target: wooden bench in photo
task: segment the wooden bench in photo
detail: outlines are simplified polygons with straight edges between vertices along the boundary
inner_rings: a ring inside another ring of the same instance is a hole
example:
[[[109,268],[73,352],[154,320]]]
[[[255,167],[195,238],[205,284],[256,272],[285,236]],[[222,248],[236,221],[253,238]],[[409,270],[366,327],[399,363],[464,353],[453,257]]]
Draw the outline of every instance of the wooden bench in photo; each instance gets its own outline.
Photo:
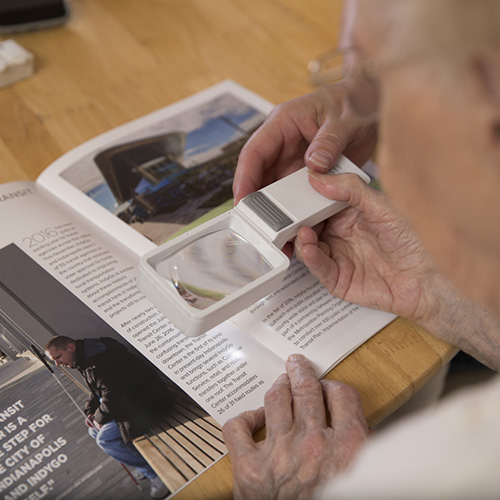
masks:
[[[222,438],[221,426],[202,409],[187,397],[178,397],[170,410],[164,414],[163,418],[151,432],[135,439],[133,443],[164,483],[172,492],[176,491],[223,456],[227,451]]]

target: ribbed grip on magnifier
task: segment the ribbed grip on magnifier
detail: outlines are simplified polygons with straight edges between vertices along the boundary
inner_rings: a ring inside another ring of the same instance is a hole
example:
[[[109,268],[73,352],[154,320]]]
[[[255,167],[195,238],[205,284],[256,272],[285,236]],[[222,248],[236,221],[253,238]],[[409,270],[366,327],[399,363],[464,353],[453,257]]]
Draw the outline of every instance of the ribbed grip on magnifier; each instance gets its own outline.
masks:
[[[253,211],[259,217],[272,229],[277,232],[293,223],[292,219],[289,217],[280,209],[262,192],[258,191],[251,194],[244,198],[241,202],[248,205]]]

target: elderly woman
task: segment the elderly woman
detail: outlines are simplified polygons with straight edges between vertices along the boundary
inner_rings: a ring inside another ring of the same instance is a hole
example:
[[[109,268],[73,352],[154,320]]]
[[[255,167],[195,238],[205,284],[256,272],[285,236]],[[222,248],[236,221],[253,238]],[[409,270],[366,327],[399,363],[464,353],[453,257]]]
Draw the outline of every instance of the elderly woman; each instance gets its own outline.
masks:
[[[349,3],[354,22],[345,53],[348,57],[348,72],[341,82],[327,85],[323,90],[279,106],[249,142],[240,156],[234,188],[236,201],[266,183],[286,175],[306,163],[311,169],[311,186],[327,197],[347,201],[350,207],[318,228],[302,228],[294,244],[298,256],[332,294],[362,305],[384,309],[417,322],[438,337],[457,346],[495,370],[500,366],[500,2],[491,0],[363,0]],[[372,438],[355,389],[333,381],[317,381],[307,360],[297,354],[288,360],[286,370],[266,395],[265,407],[239,416],[225,424],[224,433],[233,464],[236,498],[370,498],[393,499],[420,498],[500,498],[500,376],[482,387],[468,389]],[[385,194],[374,191],[354,176],[323,175],[341,151],[360,165],[374,153],[375,145]],[[267,438],[256,445],[251,434],[266,423]],[[328,406],[330,421],[326,418],[324,403]]]

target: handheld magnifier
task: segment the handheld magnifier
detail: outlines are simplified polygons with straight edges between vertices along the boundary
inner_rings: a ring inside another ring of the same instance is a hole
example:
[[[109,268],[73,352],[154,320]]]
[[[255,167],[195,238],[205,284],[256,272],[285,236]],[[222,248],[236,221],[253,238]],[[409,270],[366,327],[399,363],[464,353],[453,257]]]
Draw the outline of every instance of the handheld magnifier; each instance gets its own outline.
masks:
[[[304,168],[244,198],[232,209],[160,246],[144,255],[140,260],[138,282],[139,287],[150,300],[181,332],[188,336],[197,336],[216,326],[276,290],[279,286],[289,266],[289,260],[281,250],[284,244],[295,236],[301,226],[313,226],[346,207],[348,203],[330,200],[317,192],[310,186],[308,179],[308,168]],[[356,173],[368,184],[369,176],[342,155],[329,174]]]

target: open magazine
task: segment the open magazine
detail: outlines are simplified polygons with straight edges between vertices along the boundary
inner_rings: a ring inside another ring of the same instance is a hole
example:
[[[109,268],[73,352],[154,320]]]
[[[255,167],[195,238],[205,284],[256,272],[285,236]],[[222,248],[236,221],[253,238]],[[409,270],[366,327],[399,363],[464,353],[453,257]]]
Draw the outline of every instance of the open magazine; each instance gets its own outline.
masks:
[[[0,328],[16,330],[26,344],[34,343],[41,347],[55,334],[79,338],[113,336],[124,339],[220,425],[241,412],[262,406],[265,392],[284,369],[285,360],[291,353],[302,353],[311,360],[319,377],[395,318],[391,314],[365,308],[332,297],[298,261],[293,261],[279,290],[196,339],[184,336],[149,301],[136,286],[139,260],[142,254],[174,236],[232,207],[232,181],[240,149],[272,108],[271,104],[233,82],[225,81],[200,93],[103,134],[70,151],[47,168],[35,182],[18,182],[0,185]],[[195,415],[188,402],[182,411]]]
[[[232,207],[231,183],[239,151],[249,136],[262,122],[273,105],[231,81],[225,81],[191,97],[112,130],[74,149],[49,166],[35,182],[10,183],[0,186],[0,217],[2,228],[0,239],[0,266],[18,277],[17,269],[37,268],[16,284],[18,299],[45,285],[45,280],[55,281],[85,308],[116,331],[221,424],[242,411],[260,406],[265,392],[284,369],[284,362],[290,353],[302,353],[311,360],[318,374],[322,375],[393,319],[393,315],[357,306],[332,297],[299,262],[294,261],[279,290],[200,337],[190,338],[183,335],[148,300],[135,285],[140,255],[193,224],[197,224]],[[82,337],[93,323],[76,318],[71,331],[53,333]],[[64,300],[52,294],[44,307],[65,308]]]

